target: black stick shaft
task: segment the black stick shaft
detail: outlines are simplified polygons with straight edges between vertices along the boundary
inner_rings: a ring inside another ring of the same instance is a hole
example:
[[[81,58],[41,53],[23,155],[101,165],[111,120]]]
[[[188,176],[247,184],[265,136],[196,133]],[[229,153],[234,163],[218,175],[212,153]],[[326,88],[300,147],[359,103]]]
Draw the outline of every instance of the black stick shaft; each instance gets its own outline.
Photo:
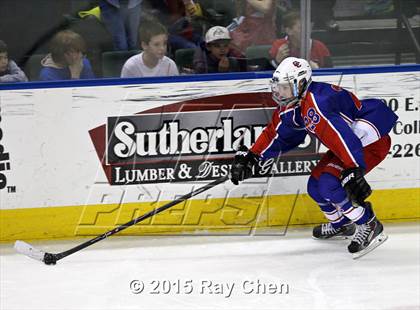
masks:
[[[75,247],[63,252],[54,255],[57,261],[67,256],[79,251],[100,241],[123,230],[167,209],[184,201],[205,191],[212,188],[217,185],[224,182],[230,177],[224,176],[212,182],[178,198],[164,205],[145,214],[130,221],[107,232],[83,243]]]

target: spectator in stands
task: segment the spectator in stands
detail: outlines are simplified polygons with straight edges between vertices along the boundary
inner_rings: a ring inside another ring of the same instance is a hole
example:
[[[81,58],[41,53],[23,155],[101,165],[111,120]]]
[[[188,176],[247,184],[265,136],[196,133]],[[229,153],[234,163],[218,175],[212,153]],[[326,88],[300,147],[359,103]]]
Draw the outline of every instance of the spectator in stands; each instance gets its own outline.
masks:
[[[311,1],[311,17],[312,25],[313,29],[321,30],[334,31],[339,31],[339,26],[334,17],[334,7],[336,4],[336,0],[319,0],[317,1]],[[292,0],[291,2],[293,10],[299,11],[301,2],[300,0]],[[345,0],[343,1],[349,1]]]
[[[190,48],[195,48],[202,43],[202,28],[199,22],[195,22],[202,14],[200,6],[192,0],[166,0],[165,2],[167,9],[164,22],[167,26],[169,34],[169,44],[171,48],[171,53],[174,54],[177,49]]]
[[[208,30],[205,36],[205,42],[201,46],[196,48],[194,55],[193,65],[195,73],[214,73],[233,72],[240,71],[240,67],[237,59],[233,57],[230,46],[231,38],[230,34],[227,28],[220,26],[214,26]]]
[[[290,56],[296,57],[300,57],[301,31],[300,12],[292,11],[284,16],[283,21],[284,28],[286,35],[285,37],[274,41],[270,50],[270,54],[273,60],[273,66],[277,67],[282,60]],[[327,67],[332,67],[332,63],[329,50],[320,40],[311,39],[311,49],[309,62],[312,68]]]
[[[4,41],[0,40],[0,83],[23,82],[29,81],[28,80],[25,74],[17,65],[13,60],[9,60],[8,55],[8,50],[7,46]]]
[[[101,19],[105,26],[112,36],[114,48],[116,50],[130,50],[138,48],[138,30],[142,11],[141,6],[142,0],[99,0],[99,4],[101,15]]]
[[[121,77],[139,77],[162,76],[166,76],[179,75],[177,67],[174,61],[165,55],[167,51],[168,33],[165,27],[161,24],[155,21],[144,21],[140,27],[139,32],[142,52],[139,54],[131,57],[127,60],[122,69]]]
[[[236,0],[237,14],[239,16],[245,16],[236,20],[240,24],[231,32],[232,42],[244,55],[247,47],[253,45],[263,45],[272,44],[276,37],[276,27],[275,20],[276,16],[275,11],[275,0],[248,0],[244,1],[240,0]]]
[[[82,37],[78,34],[70,30],[64,30],[57,33],[51,40],[49,49],[50,53],[43,58],[41,62],[42,68],[40,74],[40,80],[58,80],[81,79],[88,79],[95,78],[89,60],[83,55],[85,52],[85,43]]]
[[[337,0],[323,0],[321,1],[312,2],[311,10],[312,10],[311,18],[313,21],[315,29],[324,29],[330,31],[339,31],[339,26],[334,17],[334,13],[333,9]]]

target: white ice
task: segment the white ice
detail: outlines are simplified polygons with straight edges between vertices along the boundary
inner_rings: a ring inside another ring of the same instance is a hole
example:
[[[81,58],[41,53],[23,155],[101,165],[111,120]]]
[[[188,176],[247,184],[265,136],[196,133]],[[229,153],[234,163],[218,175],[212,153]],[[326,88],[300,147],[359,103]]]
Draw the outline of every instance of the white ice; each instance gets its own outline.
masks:
[[[11,244],[0,245],[0,309],[202,309],[388,309],[409,310],[420,309],[420,223],[409,224],[386,224],[386,231],[389,235],[388,241],[366,256],[354,261],[345,249],[349,241],[319,241],[311,239],[309,228],[292,229],[284,236],[210,236],[146,237],[112,237],[59,261],[56,266],[47,266],[42,263],[15,253]],[[84,240],[32,243],[48,252],[60,252],[76,245]],[[140,280],[144,285],[143,293],[133,294],[129,284],[134,280]],[[267,292],[262,291],[265,284]]]

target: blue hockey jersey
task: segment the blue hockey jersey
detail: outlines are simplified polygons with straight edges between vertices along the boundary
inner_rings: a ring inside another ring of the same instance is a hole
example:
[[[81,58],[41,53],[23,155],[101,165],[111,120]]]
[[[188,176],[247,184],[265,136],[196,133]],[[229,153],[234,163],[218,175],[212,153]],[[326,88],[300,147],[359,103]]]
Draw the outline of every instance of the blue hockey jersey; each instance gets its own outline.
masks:
[[[266,127],[250,150],[264,159],[275,157],[294,148],[303,142],[307,133],[313,134],[348,167],[357,167],[366,168],[363,156],[363,147],[376,141],[389,133],[399,117],[379,99],[370,99],[360,100],[352,93],[338,86],[320,82],[312,82],[300,104],[292,108],[286,109],[279,108],[274,112],[271,122]]]

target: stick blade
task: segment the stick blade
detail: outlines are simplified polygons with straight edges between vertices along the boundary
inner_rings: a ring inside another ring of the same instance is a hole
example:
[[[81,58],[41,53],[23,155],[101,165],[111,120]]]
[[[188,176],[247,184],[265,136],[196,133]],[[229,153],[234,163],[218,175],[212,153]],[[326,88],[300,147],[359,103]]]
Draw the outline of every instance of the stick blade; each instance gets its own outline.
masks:
[[[39,261],[44,262],[45,252],[35,248],[31,245],[23,241],[17,240],[15,243],[14,247],[17,252],[21,254],[25,255],[31,258]]]

